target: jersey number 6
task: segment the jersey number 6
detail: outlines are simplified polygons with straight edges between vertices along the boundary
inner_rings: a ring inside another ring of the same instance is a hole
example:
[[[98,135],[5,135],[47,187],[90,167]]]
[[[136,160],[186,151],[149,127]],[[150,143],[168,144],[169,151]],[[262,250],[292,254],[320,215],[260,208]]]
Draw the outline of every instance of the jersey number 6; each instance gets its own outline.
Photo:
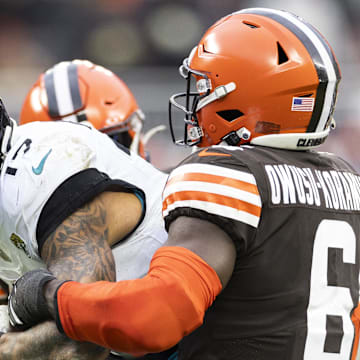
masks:
[[[351,318],[351,312],[355,306],[350,290],[349,276],[355,270],[356,256],[356,236],[352,227],[346,221],[330,220],[322,220],[317,229],[314,240],[309,303],[307,311],[307,335],[304,354],[304,360],[349,360],[354,338],[354,328]],[[348,274],[342,278],[343,273]],[[358,271],[355,279],[358,279]]]

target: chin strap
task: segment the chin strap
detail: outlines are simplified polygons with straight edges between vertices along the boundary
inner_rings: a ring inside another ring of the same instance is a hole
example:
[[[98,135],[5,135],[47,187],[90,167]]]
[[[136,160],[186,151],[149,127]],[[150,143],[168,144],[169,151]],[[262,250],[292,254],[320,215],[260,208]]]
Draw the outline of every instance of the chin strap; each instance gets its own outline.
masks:
[[[222,138],[222,143],[224,142],[228,145],[232,146],[236,146],[239,145],[240,141],[243,140],[247,141],[250,140],[251,134],[251,132],[247,129],[244,127],[241,128],[235,132],[235,131],[229,133]]]

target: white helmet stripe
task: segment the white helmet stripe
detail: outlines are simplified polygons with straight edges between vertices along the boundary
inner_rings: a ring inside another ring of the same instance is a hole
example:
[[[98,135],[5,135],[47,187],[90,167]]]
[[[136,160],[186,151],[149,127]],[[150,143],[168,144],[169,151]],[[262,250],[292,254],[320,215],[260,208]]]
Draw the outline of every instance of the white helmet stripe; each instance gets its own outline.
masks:
[[[233,14],[245,13],[261,15],[271,18],[286,27],[300,39],[308,51],[313,60],[319,79],[319,87],[317,93],[314,111],[308,130],[311,132],[324,130],[333,107],[333,99],[337,84],[340,79],[340,76],[337,63],[332,55],[328,45],[318,32],[313,27],[306,23],[296,16],[286,12],[264,8],[254,8],[241,11]]]
[[[62,62],[56,65],[45,73],[44,79],[48,102],[49,113],[51,117],[61,117],[69,121],[78,122],[78,117],[75,115],[67,115],[73,113],[82,107],[82,102],[79,89],[77,70],[77,65],[67,61],[66,62]]]
[[[70,64],[69,62],[62,62],[53,67],[55,93],[59,111],[59,115],[62,116],[73,113],[75,109],[74,108],[71,95],[69,79],[68,72],[68,68]],[[75,119],[76,122],[76,116]]]
[[[54,78],[52,69],[49,69],[44,75],[44,84],[47,97],[48,105],[48,109],[50,117],[58,117],[59,115],[59,111],[57,102],[56,97],[54,83]]]

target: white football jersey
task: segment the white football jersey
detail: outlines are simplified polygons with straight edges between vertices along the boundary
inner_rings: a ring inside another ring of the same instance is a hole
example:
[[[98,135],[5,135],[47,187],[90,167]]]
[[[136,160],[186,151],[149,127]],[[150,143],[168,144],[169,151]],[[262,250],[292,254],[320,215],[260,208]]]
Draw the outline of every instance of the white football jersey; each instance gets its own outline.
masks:
[[[1,171],[0,186],[0,278],[10,283],[26,271],[43,265],[39,257],[39,247],[57,226],[79,207],[103,191],[123,191],[136,193],[143,203],[143,219],[132,234],[112,248],[115,260],[117,280],[138,278],[146,274],[153,253],[166,241],[167,237],[161,213],[161,195],[167,176],[140,157],[119,146],[106,135],[88,126],[74,123],[58,121],[56,122],[35,122],[20,126],[14,129],[11,149],[7,155]]]

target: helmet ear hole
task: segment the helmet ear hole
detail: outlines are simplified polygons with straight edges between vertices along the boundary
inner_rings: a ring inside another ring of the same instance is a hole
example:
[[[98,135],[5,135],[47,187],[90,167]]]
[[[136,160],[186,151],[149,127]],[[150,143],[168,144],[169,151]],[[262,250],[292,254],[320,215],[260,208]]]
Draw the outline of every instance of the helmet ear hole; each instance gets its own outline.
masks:
[[[278,65],[280,65],[288,61],[289,59],[283,48],[279,42],[277,42],[278,58]]]
[[[225,110],[217,112],[217,116],[218,115],[225,120],[229,122],[231,122],[235,120],[244,115],[244,113],[239,110],[235,109],[231,109],[229,110]]]

